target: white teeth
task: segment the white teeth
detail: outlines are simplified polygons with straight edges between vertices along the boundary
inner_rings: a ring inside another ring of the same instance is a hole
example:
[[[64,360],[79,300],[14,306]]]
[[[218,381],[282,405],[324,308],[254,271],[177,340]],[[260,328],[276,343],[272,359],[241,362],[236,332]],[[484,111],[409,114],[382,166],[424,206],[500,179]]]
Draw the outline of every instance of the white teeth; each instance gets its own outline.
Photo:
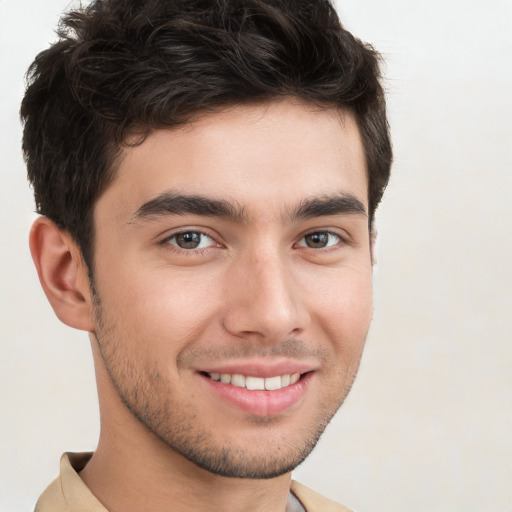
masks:
[[[247,376],[246,379],[246,385],[247,389],[252,390],[264,390],[265,388],[265,379],[256,377]]]
[[[271,391],[280,389],[296,383],[300,379],[301,373],[296,373],[264,378],[251,376],[245,376],[241,374],[222,374],[214,372],[208,374],[212,380],[219,381],[225,384],[230,384],[237,387],[246,388],[250,390],[269,390]]]
[[[231,375],[229,374],[221,374],[220,377],[220,381],[225,384],[229,384],[231,381]]]
[[[246,387],[246,377],[242,375],[239,374],[235,374],[231,376],[231,384],[238,387],[242,387],[242,388]]]
[[[282,380],[280,376],[276,376],[276,377],[265,378],[265,389],[268,390],[274,390],[281,389],[282,385]]]

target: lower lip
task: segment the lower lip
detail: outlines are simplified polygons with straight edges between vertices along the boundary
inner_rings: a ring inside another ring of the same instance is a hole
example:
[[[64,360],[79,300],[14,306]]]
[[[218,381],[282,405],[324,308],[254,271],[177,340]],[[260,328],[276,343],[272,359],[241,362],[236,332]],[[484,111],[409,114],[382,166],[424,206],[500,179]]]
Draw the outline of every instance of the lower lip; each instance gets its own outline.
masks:
[[[204,375],[200,374],[199,375],[215,394],[229,404],[247,413],[262,417],[274,416],[280,414],[301,401],[305,394],[309,383],[312,377],[312,372],[303,375],[300,380],[293,384],[278,390],[269,391],[265,390],[250,390],[216,381]]]

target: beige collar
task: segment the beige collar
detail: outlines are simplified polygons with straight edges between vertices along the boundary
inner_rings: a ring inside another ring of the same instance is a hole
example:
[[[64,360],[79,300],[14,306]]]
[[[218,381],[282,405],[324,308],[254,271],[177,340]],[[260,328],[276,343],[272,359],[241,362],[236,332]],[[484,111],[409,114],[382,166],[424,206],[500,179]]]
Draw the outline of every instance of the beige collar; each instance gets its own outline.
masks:
[[[85,484],[78,474],[85,466],[92,456],[92,453],[63,453],[60,464],[60,475],[46,490],[37,502],[34,512],[108,512],[106,508],[98,501]],[[303,505],[307,512],[350,512],[350,510],[322,496],[296,481],[292,481],[291,490]]]

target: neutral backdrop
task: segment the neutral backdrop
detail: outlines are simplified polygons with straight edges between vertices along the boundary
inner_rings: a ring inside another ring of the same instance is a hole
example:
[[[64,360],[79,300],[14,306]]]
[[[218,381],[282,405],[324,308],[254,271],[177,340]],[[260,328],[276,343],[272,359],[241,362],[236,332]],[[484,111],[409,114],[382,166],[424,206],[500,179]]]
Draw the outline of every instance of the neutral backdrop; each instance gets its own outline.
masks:
[[[295,478],[360,512],[512,512],[512,201],[512,4],[511,0],[340,0],[337,5],[346,26],[381,51],[385,58],[390,117],[396,157],[391,183],[378,216],[378,264],[375,271],[375,315],[361,369],[351,395],[312,455],[295,473]],[[1,282],[0,325],[0,511],[7,512],[31,510],[40,492],[57,475],[60,453],[94,449],[99,430],[94,377],[87,335],[58,324],[40,289],[27,247],[27,233],[35,214],[20,152],[21,132],[17,114],[23,91],[23,74],[37,52],[54,39],[53,29],[68,0],[0,0],[0,273]]]

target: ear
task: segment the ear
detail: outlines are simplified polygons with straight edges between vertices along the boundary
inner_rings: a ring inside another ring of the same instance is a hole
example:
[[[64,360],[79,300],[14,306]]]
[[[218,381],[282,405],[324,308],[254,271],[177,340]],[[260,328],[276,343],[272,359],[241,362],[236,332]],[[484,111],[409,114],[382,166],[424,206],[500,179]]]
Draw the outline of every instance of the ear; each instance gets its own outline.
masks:
[[[52,221],[45,217],[39,217],[34,223],[31,230],[29,241],[32,257],[43,289],[56,315],[64,324],[81,330],[90,331],[94,330],[92,303],[87,268],[81,256],[80,251],[69,235],[58,228]]]

